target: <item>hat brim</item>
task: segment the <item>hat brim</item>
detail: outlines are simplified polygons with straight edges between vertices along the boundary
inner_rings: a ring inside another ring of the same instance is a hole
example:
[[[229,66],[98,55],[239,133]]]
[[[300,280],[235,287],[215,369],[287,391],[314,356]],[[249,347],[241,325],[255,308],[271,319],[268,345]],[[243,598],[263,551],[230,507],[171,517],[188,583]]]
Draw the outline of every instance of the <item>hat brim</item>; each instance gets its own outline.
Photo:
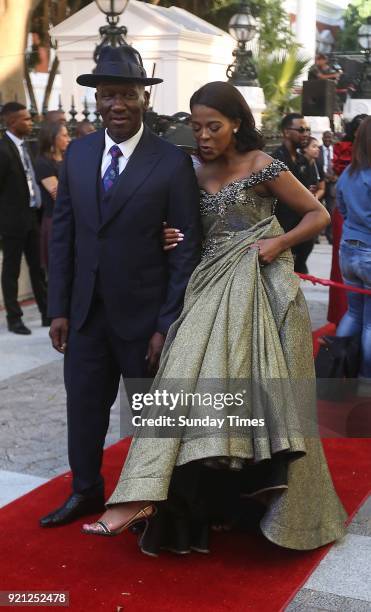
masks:
[[[120,84],[121,83],[133,82],[138,83],[144,85],[150,85],[162,83],[164,79],[156,78],[142,78],[128,77],[113,75],[84,74],[79,76],[78,76],[76,80],[79,85],[90,87],[96,87],[100,83],[106,83],[108,82]]]

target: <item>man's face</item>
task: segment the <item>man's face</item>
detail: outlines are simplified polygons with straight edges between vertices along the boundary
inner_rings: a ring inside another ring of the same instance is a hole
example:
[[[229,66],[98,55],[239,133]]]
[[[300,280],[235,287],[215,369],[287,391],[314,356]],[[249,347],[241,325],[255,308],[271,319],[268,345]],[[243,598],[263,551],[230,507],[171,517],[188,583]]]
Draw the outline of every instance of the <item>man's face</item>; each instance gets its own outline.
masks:
[[[9,117],[8,124],[9,129],[17,136],[20,138],[24,138],[31,133],[33,124],[31,116],[28,110],[24,109],[25,110],[20,110],[14,113]]]
[[[310,134],[310,128],[304,118],[295,118],[292,122],[290,127],[284,130],[284,137],[288,139],[295,147],[303,147],[307,144]]]
[[[322,141],[323,141],[324,146],[329,147],[333,142],[333,137],[332,132],[327,131],[323,133]]]
[[[112,138],[116,142],[122,142],[133,136],[140,128],[143,119],[143,115],[148,106],[149,95],[140,84],[133,82],[119,84],[112,82],[98,84],[96,94],[97,108],[102,117],[103,123]]]

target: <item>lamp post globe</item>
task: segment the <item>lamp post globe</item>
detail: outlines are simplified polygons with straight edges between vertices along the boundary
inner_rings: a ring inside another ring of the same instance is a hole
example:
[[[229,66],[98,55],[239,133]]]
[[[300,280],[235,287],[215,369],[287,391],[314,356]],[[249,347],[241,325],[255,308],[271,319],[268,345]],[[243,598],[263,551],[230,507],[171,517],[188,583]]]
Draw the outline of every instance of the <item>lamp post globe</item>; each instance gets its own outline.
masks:
[[[240,7],[239,12],[232,16],[228,25],[228,29],[231,36],[238,42],[247,43],[255,37],[257,30],[257,21],[252,15],[246,3],[242,3]]]
[[[106,16],[111,15],[116,17],[123,13],[127,6],[129,0],[95,0],[98,7]]]
[[[128,45],[125,39],[127,32],[127,28],[124,26],[119,26],[120,15],[122,14],[127,7],[129,0],[95,0],[96,4],[100,11],[106,15],[107,25],[103,26],[99,28],[99,33],[101,37],[101,42],[96,47],[94,53],[94,59],[97,63],[102,47],[109,45],[115,47],[124,45]]]
[[[252,51],[246,49],[246,44],[256,36],[258,29],[257,21],[251,13],[246,0],[242,0],[237,13],[231,17],[228,27],[229,33],[237,42],[237,47],[233,52],[234,62],[227,67],[227,77],[232,84],[238,86],[258,86],[257,75],[252,59]]]

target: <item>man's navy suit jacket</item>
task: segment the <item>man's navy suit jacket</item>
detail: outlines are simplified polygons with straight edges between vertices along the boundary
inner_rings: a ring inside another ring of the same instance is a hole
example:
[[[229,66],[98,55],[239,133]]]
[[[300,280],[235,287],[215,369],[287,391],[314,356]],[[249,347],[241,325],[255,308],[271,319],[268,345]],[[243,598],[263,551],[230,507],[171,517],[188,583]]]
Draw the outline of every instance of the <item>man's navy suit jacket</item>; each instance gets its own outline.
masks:
[[[117,334],[125,340],[148,339],[156,330],[165,333],[180,313],[187,283],[200,258],[201,235],[199,191],[190,157],[176,147],[159,138],[146,128],[126,167],[113,186],[110,201],[99,203],[101,164],[105,141],[104,129],[72,142],[67,150],[59,182],[57,202],[55,206],[50,254],[48,315],[53,318],[66,316],[75,329],[80,329],[86,320],[97,286],[97,275],[99,275],[99,292],[104,301],[110,323]],[[168,253],[163,252],[162,233],[164,220],[171,227],[177,227],[185,234],[184,241]]]

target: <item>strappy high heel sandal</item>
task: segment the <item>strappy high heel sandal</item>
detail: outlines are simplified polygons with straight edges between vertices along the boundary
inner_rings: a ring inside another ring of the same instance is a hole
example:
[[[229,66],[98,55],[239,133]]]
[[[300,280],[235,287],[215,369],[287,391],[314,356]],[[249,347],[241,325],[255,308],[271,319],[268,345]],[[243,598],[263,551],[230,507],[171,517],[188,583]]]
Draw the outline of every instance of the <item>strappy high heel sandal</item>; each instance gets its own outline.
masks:
[[[137,523],[141,522],[145,522],[147,528],[149,519],[155,515],[157,511],[156,507],[152,503],[137,512],[127,521],[123,525],[116,529],[112,530],[109,527],[106,522],[102,520],[98,520],[94,525],[99,525],[100,529],[98,530],[86,528],[82,528],[83,533],[90,535],[98,535],[112,537],[120,534],[124,531],[128,529]]]

